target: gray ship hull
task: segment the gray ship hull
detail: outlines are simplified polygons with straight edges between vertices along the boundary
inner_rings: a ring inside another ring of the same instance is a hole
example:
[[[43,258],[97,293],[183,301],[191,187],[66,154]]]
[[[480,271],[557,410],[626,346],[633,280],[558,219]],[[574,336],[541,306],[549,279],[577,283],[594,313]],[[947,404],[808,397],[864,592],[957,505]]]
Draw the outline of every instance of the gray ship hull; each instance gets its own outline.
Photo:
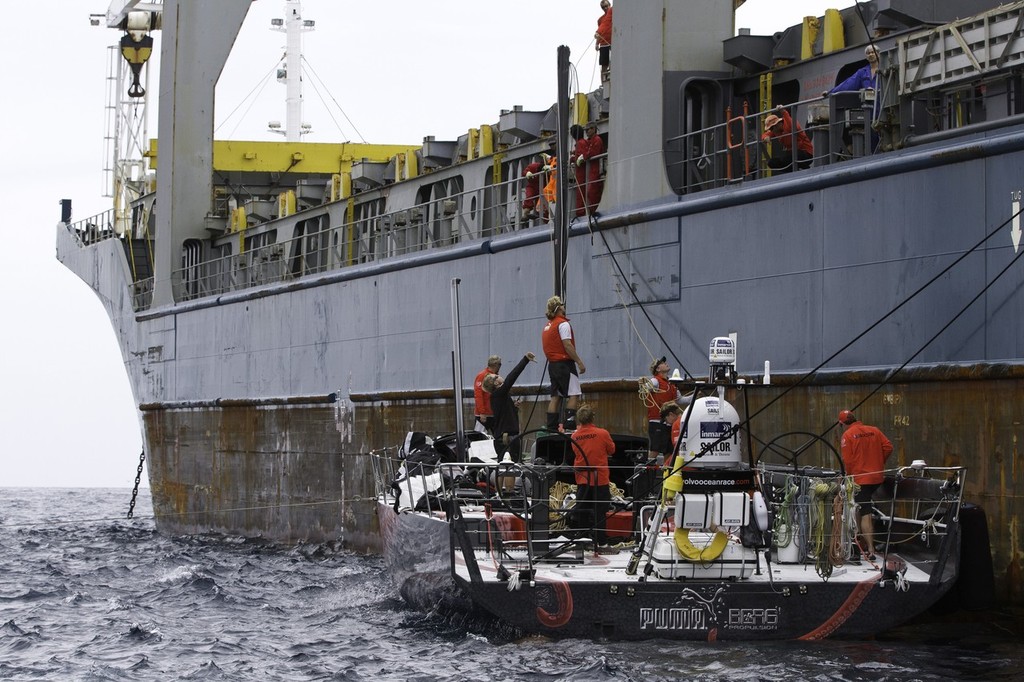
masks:
[[[550,233],[499,236],[418,264],[419,256],[333,281],[271,286],[139,315],[132,310],[125,280],[103,275],[128,269],[116,241],[83,251],[61,227],[61,258],[85,258],[119,331],[126,363],[143,417],[154,500],[161,526],[170,532],[222,531],[292,540],[342,538],[373,544],[371,473],[359,454],[398,443],[408,430],[444,431],[451,425],[448,281],[457,275],[463,282],[462,342],[478,356],[538,347],[543,319],[535,305],[549,294]],[[601,222],[629,224],[570,239],[569,313],[588,362],[587,398],[617,407],[604,415],[611,430],[642,433],[644,416],[631,377],[643,375],[648,356],[634,333],[649,339],[654,333],[621,306],[624,286],[632,287],[684,366],[700,376],[706,362],[706,339],[734,331],[740,340],[739,373],[757,382],[768,359],[777,391],[834,354],[1010,216],[1012,195],[1020,190],[1021,132],[1011,130],[949,148],[921,149],[828,172],[607,215]],[[991,242],[823,367],[820,377],[788,399],[808,407],[793,413],[821,415],[815,423],[795,423],[781,406],[763,417],[779,421],[781,430],[823,430],[840,409],[859,401],[910,357],[913,362],[862,411],[864,419],[883,426],[895,442],[941,446],[941,457],[968,459],[979,480],[999,473],[977,454],[1013,439],[1011,415],[1020,413],[1024,303],[1021,268],[1009,271],[975,302],[970,301],[1015,255],[1008,224]],[[900,452],[901,461],[940,454],[916,451]],[[610,262],[612,255],[627,268],[624,283]],[[638,223],[633,216],[680,215]],[[520,385],[544,382],[539,373]],[[947,330],[942,326],[967,307]]]
[[[778,177],[685,193],[670,184],[665,140],[672,135],[671,87],[688,77],[665,59],[652,75],[641,53],[617,50],[612,70],[630,87],[651,87],[664,97],[663,112],[644,110],[647,99],[616,96],[607,130],[611,145],[599,220],[576,220],[568,229],[566,299],[587,373],[583,377],[586,399],[600,404],[602,426],[619,433],[645,433],[647,416],[635,393],[652,357],[669,354],[671,363],[699,376],[706,372],[709,339],[736,333],[739,375],[758,385],[769,361],[772,383],[752,392],[759,432],[827,431],[841,409],[856,408],[859,417],[882,428],[896,445],[895,464],[967,465],[971,470],[966,498],[983,505],[993,528],[1011,528],[1024,511],[1015,489],[1021,475],[1015,464],[1024,400],[1024,271],[1019,264],[1019,212],[1024,185],[1024,124],[1012,117],[989,129]],[[341,539],[356,549],[380,550],[369,451],[398,444],[409,430],[437,433],[453,430],[450,281],[461,279],[461,344],[470,367],[462,368],[462,399],[470,405],[472,378],[490,353],[512,358],[530,350],[539,353],[544,302],[553,292],[552,228],[542,223],[489,224],[475,203],[460,209],[469,228],[424,238],[419,247],[361,256],[280,277],[186,296],[171,292],[173,249],[156,250],[154,276],[158,293],[141,305],[137,277],[119,240],[92,242],[67,223],[57,226],[57,257],[97,292],[114,326],[140,414],[157,526],[165,533],[222,532],[290,542]],[[282,244],[304,225],[326,225],[335,245],[353,224],[353,208],[431,206],[443,203],[442,182],[456,182],[466,197],[486,196],[491,158],[435,170],[428,177],[305,209],[277,223]],[[1020,598],[1008,577],[1019,571],[1021,537],[993,536],[993,564],[1006,594]],[[544,423],[546,378],[537,366],[516,384],[532,403],[522,409],[524,430]],[[667,39],[654,6],[624,8],[615,21],[633,22],[658,40]],[[794,83],[837,76],[837,61],[794,66]],[[540,137],[516,152],[522,162],[548,146]],[[241,241],[226,233],[207,240],[210,251]],[[705,68],[721,67],[720,37],[707,38],[718,47]],[[205,204],[190,229],[205,237]],[[161,182],[172,176],[173,157],[161,160]],[[381,239],[374,226],[362,234],[366,243]]]

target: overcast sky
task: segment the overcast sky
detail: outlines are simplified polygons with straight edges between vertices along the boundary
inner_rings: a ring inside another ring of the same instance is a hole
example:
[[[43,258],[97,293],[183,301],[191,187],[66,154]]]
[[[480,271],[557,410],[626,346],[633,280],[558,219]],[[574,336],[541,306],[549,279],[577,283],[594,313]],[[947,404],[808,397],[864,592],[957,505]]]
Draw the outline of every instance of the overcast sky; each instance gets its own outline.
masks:
[[[55,231],[62,197],[73,199],[75,220],[99,213],[112,205],[103,195],[103,142],[108,47],[120,38],[115,31],[89,25],[88,14],[106,12],[107,1],[54,0],[7,14],[0,28],[5,77],[0,173],[5,220],[1,233],[6,243],[0,250],[0,425],[4,442],[0,456],[0,486],[132,486],[141,447],[140,423],[114,333],[94,292],[55,259]],[[569,45],[581,90],[589,91],[597,85],[592,37],[600,11],[598,0],[518,0],[514,2],[383,0],[356,3],[333,0],[305,0],[303,18],[316,20],[316,30],[305,35],[305,56],[320,91],[305,87],[305,116],[316,132],[306,140],[417,144],[427,135],[453,140],[471,127],[497,122],[500,111],[521,103],[527,110],[546,109],[554,100],[556,47]],[[285,37],[269,29],[271,17],[283,16],[284,1],[255,0],[218,88],[217,138],[273,139],[266,131],[267,120],[284,120],[284,86],[264,79],[281,57]],[[737,12],[736,27],[751,27],[753,34],[769,34],[849,2],[750,0]],[[155,112],[149,122],[151,137],[156,135]]]

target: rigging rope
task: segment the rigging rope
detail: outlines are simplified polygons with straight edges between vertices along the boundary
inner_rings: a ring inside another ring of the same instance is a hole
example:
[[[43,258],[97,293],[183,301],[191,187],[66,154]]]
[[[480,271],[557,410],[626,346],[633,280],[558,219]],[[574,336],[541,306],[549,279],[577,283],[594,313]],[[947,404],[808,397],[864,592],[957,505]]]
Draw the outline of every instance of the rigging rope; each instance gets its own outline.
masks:
[[[270,75],[276,71],[277,65],[276,61],[271,68],[246,96],[240,101],[214,130],[215,133],[228,122],[238,109],[251,97],[253,97],[245,111],[228,136],[232,137],[238,126],[246,116],[260,94],[269,82]],[[259,92],[254,97],[253,94],[258,88]]]
[[[768,410],[776,403],[807,381],[830,362],[844,352],[928,288],[1009,225],[1024,212],[1022,207],[935,275],[854,338],[788,386],[741,422],[737,428],[746,427],[756,417]],[[979,298],[1024,255],[1024,250],[1020,250],[1011,260],[994,278],[945,325],[927,341],[905,362],[898,368],[891,372],[889,376],[861,401],[850,409],[854,411],[874,394],[893,381],[894,377],[931,344],[935,339],[958,319]],[[834,423],[822,432],[822,438],[838,424]]]
[[[833,566],[842,566],[849,557],[850,544],[848,516],[843,512],[847,508],[842,483],[835,483],[835,494],[832,500],[832,513],[833,531],[830,537],[829,550],[829,560]]]
[[[815,561],[815,570],[824,581],[831,577],[834,565],[841,565],[844,559],[840,556],[841,552],[842,533],[835,532],[837,501],[840,486],[836,483],[816,480],[811,484],[812,505],[811,510],[811,544]],[[841,499],[839,511],[841,521]]]
[[[648,313],[644,305],[640,300],[633,288],[627,286],[637,306],[642,312],[669,355],[674,359],[688,379],[694,377],[677,356],[673,348],[664,337],[661,332]],[[611,261],[614,265],[622,282],[629,282],[620,265],[603,232],[595,230],[595,218],[587,205],[587,226],[592,238],[596,234],[600,236]],[[638,339],[653,360],[655,356],[643,341],[626,304],[621,295],[617,285],[616,290],[620,297],[620,303],[627,314],[632,328]]]
[[[792,475],[787,475],[783,488],[783,498],[775,514],[772,531],[774,548],[787,547],[795,538],[794,525],[790,510],[800,489],[794,484]]]
[[[644,376],[638,378],[638,393],[641,400],[646,407],[656,407],[660,408],[653,396],[655,390],[651,383],[650,378]]]
[[[302,62],[309,70],[312,76],[323,85],[329,97],[351,126],[361,141],[365,144],[366,140],[341,106],[327,87],[323,80],[313,68],[303,55]],[[311,78],[311,85],[312,83],[319,97],[320,93],[312,79]],[[329,109],[327,114],[331,115]],[[333,121],[335,119],[331,116]],[[337,127],[341,130],[340,126]],[[321,95],[321,100],[323,99]]]

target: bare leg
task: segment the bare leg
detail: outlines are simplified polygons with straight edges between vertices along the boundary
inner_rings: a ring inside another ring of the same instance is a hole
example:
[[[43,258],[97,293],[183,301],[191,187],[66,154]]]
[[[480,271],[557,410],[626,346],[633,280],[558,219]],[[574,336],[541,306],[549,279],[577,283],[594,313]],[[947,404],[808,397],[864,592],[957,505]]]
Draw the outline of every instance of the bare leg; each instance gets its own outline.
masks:
[[[865,543],[864,552],[869,555],[874,553],[874,549],[873,530],[874,520],[871,514],[860,512],[860,530]]]

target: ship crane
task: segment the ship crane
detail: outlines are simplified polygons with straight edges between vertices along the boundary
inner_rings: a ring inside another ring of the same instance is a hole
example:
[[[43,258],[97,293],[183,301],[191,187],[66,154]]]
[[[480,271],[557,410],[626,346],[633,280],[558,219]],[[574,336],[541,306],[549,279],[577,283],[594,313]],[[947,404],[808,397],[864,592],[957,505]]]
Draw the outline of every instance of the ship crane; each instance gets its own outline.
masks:
[[[123,235],[130,231],[132,203],[146,192],[145,156],[148,137],[148,101],[147,92],[149,59],[153,51],[153,38],[150,32],[161,29],[163,3],[135,0],[113,0],[105,15],[90,15],[90,23],[124,31],[118,45],[110,48],[104,143],[104,195],[114,199],[114,217],[112,227],[117,234]]]
[[[162,12],[163,6],[162,2],[144,2],[141,0],[112,0],[105,16],[105,21],[108,28],[121,28],[123,22],[127,19],[129,14],[134,11],[145,12],[158,15]]]

